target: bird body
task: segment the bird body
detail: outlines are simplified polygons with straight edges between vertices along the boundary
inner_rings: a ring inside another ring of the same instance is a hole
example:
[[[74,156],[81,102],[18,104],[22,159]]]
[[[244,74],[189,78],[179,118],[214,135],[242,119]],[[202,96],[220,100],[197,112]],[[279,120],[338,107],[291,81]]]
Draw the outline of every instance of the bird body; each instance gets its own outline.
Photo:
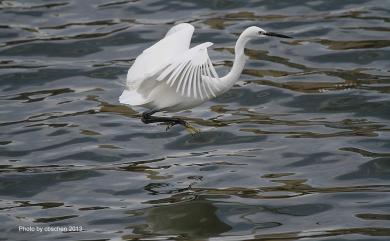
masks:
[[[214,44],[210,42],[203,43],[191,48],[190,44],[194,29],[193,25],[186,23],[181,23],[171,28],[167,33],[165,37],[144,51],[138,56],[129,70],[127,76],[126,87],[119,99],[120,102],[131,106],[139,106],[151,110],[143,116],[144,123],[159,122],[164,122],[160,117],[158,122],[144,119],[150,118],[152,113],[159,111],[166,111],[173,112],[191,108],[199,105],[229,90],[239,78],[247,59],[244,53],[245,46],[250,39],[257,37],[274,36],[278,37],[289,38],[288,36],[267,32],[259,27],[253,26],[246,29],[239,37],[235,46],[235,59],[231,71],[223,77],[219,77],[208,55],[207,48]],[[175,124],[183,124],[175,118]]]

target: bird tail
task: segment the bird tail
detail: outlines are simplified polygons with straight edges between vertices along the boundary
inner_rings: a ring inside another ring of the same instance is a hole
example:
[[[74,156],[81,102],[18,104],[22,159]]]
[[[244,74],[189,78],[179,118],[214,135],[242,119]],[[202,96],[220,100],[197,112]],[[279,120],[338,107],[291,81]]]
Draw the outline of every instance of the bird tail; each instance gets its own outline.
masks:
[[[148,103],[149,101],[146,99],[136,91],[132,90],[129,90],[125,89],[119,98],[119,102],[123,104],[125,104],[133,106],[138,106],[143,105]]]

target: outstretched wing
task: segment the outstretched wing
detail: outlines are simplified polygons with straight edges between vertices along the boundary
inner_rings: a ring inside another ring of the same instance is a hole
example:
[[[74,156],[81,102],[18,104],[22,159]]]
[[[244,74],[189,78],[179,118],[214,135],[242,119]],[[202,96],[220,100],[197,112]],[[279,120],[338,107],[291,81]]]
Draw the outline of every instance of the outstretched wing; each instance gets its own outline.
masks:
[[[164,38],[159,41],[152,46],[145,50],[138,56],[129,70],[127,75],[126,88],[118,100],[122,103],[133,105],[141,105],[148,102],[147,96],[148,96],[150,89],[152,89],[155,81],[150,79],[154,76],[161,72],[165,67],[171,63],[173,59],[184,52],[188,51],[194,30],[194,28],[191,24],[185,23],[181,23],[171,28],[167,33]],[[141,86],[146,84],[147,88],[140,88]]]
[[[203,99],[215,97],[217,92],[220,91],[219,84],[219,78],[208,55],[207,48],[213,44],[209,42],[206,42],[190,49],[179,56],[158,75],[157,80],[160,81],[165,81],[168,86],[175,89],[177,93],[183,96],[199,99]]]
[[[191,25],[186,23],[182,23],[175,26],[170,29],[167,33],[165,37],[147,49],[144,50],[136,59],[132,66],[129,70],[127,76],[127,82],[129,89],[134,89],[143,81],[156,74],[167,65],[176,57],[189,49],[190,43],[195,28]],[[133,86],[134,88],[130,88]]]

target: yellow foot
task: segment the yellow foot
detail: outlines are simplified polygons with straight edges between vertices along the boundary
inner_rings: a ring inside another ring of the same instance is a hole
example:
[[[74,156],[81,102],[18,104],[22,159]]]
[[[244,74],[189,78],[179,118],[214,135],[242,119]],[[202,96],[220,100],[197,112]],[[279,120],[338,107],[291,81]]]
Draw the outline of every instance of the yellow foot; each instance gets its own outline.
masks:
[[[184,126],[188,132],[192,135],[199,134],[201,131],[198,129],[192,126],[187,122],[185,122]]]
[[[185,127],[185,128],[190,134],[194,135],[200,133],[200,130],[190,125],[188,122],[181,120],[180,122],[174,121],[173,121],[169,123],[168,124],[166,128],[166,132],[167,131],[174,126],[178,124],[179,124]]]
[[[171,122],[169,123],[168,124],[166,128],[166,132],[170,129],[175,125],[178,123]]]

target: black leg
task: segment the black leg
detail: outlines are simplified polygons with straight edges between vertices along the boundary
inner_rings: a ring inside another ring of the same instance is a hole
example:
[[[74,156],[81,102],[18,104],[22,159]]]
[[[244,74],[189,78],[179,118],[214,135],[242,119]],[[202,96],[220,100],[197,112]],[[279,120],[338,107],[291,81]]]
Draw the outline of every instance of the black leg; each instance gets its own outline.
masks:
[[[157,122],[152,120],[154,117],[152,115],[158,111],[153,111],[153,110],[151,111],[146,111],[142,113],[141,117],[141,121],[146,124],[152,123]]]
[[[157,112],[158,111],[147,111],[143,113],[142,112],[142,117],[141,119],[143,123],[147,124],[152,123],[156,123],[161,122],[166,123],[172,127],[173,126],[179,124],[185,126],[187,122],[178,118],[170,117],[162,117],[152,116],[153,114]]]
[[[189,123],[181,119],[173,117],[163,117],[151,116],[155,113],[159,111],[151,110],[153,111],[147,111],[143,113],[141,118],[142,122],[146,124],[153,123],[165,123],[168,125],[166,131],[175,125],[179,125],[177,124],[184,126],[190,133],[194,134],[199,132],[200,131],[193,127],[189,124]]]

